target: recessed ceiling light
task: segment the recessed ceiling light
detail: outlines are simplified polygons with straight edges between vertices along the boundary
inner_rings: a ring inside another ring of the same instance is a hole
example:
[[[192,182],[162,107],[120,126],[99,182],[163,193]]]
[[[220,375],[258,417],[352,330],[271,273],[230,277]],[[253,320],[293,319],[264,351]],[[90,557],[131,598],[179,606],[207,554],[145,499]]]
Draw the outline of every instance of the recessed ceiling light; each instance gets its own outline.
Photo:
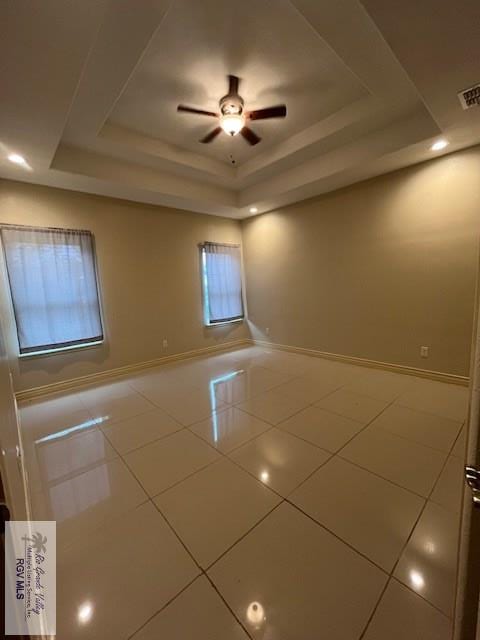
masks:
[[[22,165],[27,165],[26,161],[24,157],[18,154],[14,153],[8,155],[8,160],[13,163],[15,164]]]
[[[258,211],[257,207],[250,207],[249,212],[253,214],[257,213]]]
[[[449,144],[446,140],[442,139],[436,142],[431,146],[431,150],[434,151],[439,151],[445,148]]]

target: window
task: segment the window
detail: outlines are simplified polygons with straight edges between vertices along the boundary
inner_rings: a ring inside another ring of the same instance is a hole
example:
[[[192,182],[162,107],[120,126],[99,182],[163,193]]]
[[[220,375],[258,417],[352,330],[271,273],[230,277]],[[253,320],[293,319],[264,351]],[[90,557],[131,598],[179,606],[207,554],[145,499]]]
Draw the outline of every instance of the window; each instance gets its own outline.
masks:
[[[205,323],[211,325],[239,320],[244,317],[242,294],[241,263],[240,247],[236,245],[228,245],[212,243],[205,243],[201,248],[203,284]]]
[[[27,227],[6,225],[0,228],[17,330],[20,354],[26,354],[60,349],[100,342],[103,336],[96,272],[93,236],[87,231]]]

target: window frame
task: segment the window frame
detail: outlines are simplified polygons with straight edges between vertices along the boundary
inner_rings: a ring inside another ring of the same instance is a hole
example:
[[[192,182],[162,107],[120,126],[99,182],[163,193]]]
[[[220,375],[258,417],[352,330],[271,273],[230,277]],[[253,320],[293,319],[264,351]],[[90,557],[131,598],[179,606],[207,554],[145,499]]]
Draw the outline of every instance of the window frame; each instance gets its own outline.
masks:
[[[106,331],[97,257],[95,234],[92,231],[84,229],[76,229],[64,227],[41,226],[35,225],[26,225],[11,223],[0,223],[0,229],[18,228],[28,230],[48,231],[60,233],[68,233],[68,232],[89,234],[91,240],[92,252],[92,259],[94,270],[94,274],[102,335],[100,340],[90,340],[86,342],[80,341],[68,344],[63,343],[59,343],[60,346],[51,348],[47,345],[43,348],[32,351],[21,352],[21,348],[15,307],[6,253],[6,248],[0,233],[1,254],[3,258],[2,263],[2,275],[7,286],[8,292],[7,296],[14,327],[17,347],[17,359],[24,359],[51,356],[60,353],[66,353],[74,351],[93,348],[97,348],[106,343]]]
[[[206,241],[199,244],[199,252],[201,283],[202,306],[203,314],[203,324],[205,328],[210,328],[228,325],[238,323],[244,323],[246,316],[246,308],[244,291],[245,291],[244,281],[242,248],[240,244],[215,242],[211,241]],[[242,315],[228,319],[224,319],[217,321],[210,321],[209,310],[208,285],[208,278],[206,260],[206,245],[212,245],[223,246],[231,248],[238,248],[240,255],[240,294],[242,305]]]

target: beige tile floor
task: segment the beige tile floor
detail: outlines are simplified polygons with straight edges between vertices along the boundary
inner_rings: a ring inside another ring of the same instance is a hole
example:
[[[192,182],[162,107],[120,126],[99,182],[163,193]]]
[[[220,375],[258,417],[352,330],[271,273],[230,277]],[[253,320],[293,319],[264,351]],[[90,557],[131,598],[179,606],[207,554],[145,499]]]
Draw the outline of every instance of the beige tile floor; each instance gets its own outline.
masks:
[[[22,434],[34,518],[57,520],[58,552],[58,639],[113,640],[247,640],[312,640],[317,637],[332,640],[449,640],[451,632],[462,477],[467,390],[460,387],[258,347],[247,348],[147,370],[134,376],[21,405]]]

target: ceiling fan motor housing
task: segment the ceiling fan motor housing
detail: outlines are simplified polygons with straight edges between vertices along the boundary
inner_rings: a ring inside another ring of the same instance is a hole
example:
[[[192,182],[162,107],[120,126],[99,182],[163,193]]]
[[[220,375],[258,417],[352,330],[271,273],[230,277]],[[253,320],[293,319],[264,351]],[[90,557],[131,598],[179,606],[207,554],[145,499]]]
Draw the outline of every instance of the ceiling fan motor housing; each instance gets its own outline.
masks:
[[[219,101],[219,105],[222,115],[241,115],[243,111],[244,105],[244,100],[238,95],[230,94],[225,96]]]
[[[253,146],[260,142],[261,138],[245,123],[250,120],[263,120],[273,118],[284,118],[287,114],[287,109],[285,104],[244,112],[244,102],[238,91],[240,79],[236,76],[232,75],[228,75],[228,94],[222,97],[219,102],[220,113],[215,112],[179,104],[176,111],[184,112],[216,118],[218,119],[218,126],[201,139],[199,142],[206,144],[211,142],[223,131],[228,135],[233,136],[240,134],[249,144]]]

